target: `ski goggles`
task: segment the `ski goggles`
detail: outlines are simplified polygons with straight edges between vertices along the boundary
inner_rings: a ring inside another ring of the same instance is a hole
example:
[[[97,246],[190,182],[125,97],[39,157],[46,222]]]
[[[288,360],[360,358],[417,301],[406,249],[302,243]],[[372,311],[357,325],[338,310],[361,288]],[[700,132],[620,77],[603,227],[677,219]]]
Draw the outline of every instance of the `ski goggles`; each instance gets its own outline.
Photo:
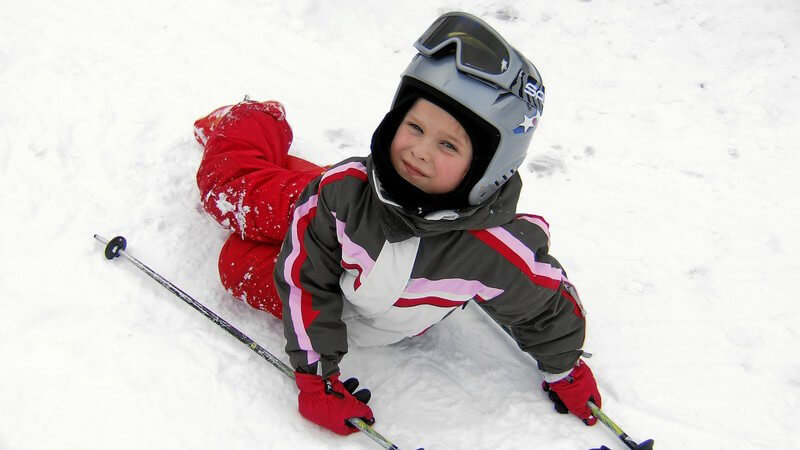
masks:
[[[452,53],[455,48],[456,64],[459,71],[481,80],[498,86],[512,93],[540,111],[544,98],[544,88],[538,73],[530,74],[526,72],[526,65],[519,54],[492,28],[479,18],[463,12],[452,12],[440,16],[413,45],[424,56],[434,58]]]

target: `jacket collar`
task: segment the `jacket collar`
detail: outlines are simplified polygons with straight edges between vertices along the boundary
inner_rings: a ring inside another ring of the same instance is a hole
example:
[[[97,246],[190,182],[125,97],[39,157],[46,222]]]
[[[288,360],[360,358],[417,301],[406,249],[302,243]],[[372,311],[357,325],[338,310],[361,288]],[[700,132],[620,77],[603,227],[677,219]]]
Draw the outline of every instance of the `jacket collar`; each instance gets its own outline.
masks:
[[[457,210],[439,210],[430,212],[422,216],[406,210],[388,197],[380,182],[371,157],[366,162],[370,188],[381,211],[380,222],[385,235],[390,242],[398,242],[413,237],[428,237],[453,231],[490,228],[508,223],[514,219],[522,184],[520,176],[516,174],[505,183],[502,187],[482,204]]]

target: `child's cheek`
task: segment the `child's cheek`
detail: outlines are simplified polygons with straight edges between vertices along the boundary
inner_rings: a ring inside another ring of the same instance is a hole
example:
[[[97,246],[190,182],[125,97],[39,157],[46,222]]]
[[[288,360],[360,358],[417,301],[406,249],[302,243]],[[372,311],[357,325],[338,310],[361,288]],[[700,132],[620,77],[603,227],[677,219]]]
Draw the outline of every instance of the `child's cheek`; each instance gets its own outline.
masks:
[[[406,143],[407,143],[410,138],[410,132],[404,127],[400,127],[402,128],[399,128],[393,141],[401,146]]]

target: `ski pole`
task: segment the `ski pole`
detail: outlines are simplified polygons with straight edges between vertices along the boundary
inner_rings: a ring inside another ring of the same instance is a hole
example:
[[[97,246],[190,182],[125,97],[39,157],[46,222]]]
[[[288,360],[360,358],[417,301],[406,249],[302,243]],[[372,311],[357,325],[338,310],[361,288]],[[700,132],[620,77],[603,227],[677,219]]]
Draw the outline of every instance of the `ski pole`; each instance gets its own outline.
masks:
[[[605,425],[616,434],[619,439],[629,448],[635,450],[652,450],[654,445],[654,439],[649,439],[638,444],[632,439],[597,406],[593,402],[589,401],[587,404],[594,415]],[[510,338],[516,342],[509,327],[496,323],[481,307],[480,309],[489,319],[503,330]]]
[[[294,379],[294,372],[291,368],[243,333],[172,283],[126,252],[127,241],[123,236],[117,236],[109,241],[95,233],[94,238],[100,242],[106,245],[104,252],[106,258],[110,260],[122,256],[168,290],[236,338],[287,376]],[[348,422],[386,449],[391,450],[399,450],[399,448],[372,428],[369,424],[358,418],[349,418]]]
[[[617,435],[617,436],[628,448],[636,450],[652,450],[654,445],[654,439],[649,439],[638,444],[632,439],[596,405],[590,401],[587,404],[590,408],[593,414],[605,425]]]

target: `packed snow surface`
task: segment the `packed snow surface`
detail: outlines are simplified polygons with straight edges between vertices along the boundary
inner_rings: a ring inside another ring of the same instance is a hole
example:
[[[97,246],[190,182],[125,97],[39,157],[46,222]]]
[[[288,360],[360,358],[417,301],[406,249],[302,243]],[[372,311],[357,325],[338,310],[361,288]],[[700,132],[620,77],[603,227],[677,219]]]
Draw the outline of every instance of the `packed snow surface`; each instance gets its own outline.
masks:
[[[604,400],[604,410],[635,439],[655,438],[658,449],[790,448],[797,445],[797,406],[800,402],[800,362],[796,356],[800,319],[797,297],[800,147],[800,4],[795,0],[671,0],[318,2],[312,1],[1,1],[0,27],[0,293],[3,321],[0,331],[0,449],[379,449],[363,433],[343,438],[307,422],[296,413],[296,390],[292,381],[121,258],[108,262],[93,234],[127,236],[131,253],[286,361],[281,323],[231,297],[219,283],[215,259],[228,233],[202,211],[194,177],[203,151],[191,136],[193,119],[245,97],[282,100],[295,133],[292,153],[323,165],[368,152],[371,134],[390,104],[399,76],[413,54],[412,43],[440,12],[459,8],[483,17],[538,66],[547,87],[546,108],[522,172],[525,186],[519,210],[544,216],[551,224],[553,254],[565,265],[589,312],[586,345]],[[344,376],[358,376],[372,391],[377,430],[402,448],[553,449],[624,448],[608,429],[554,413],[530,361],[471,305],[419,337],[388,346],[351,349],[341,365]]]

